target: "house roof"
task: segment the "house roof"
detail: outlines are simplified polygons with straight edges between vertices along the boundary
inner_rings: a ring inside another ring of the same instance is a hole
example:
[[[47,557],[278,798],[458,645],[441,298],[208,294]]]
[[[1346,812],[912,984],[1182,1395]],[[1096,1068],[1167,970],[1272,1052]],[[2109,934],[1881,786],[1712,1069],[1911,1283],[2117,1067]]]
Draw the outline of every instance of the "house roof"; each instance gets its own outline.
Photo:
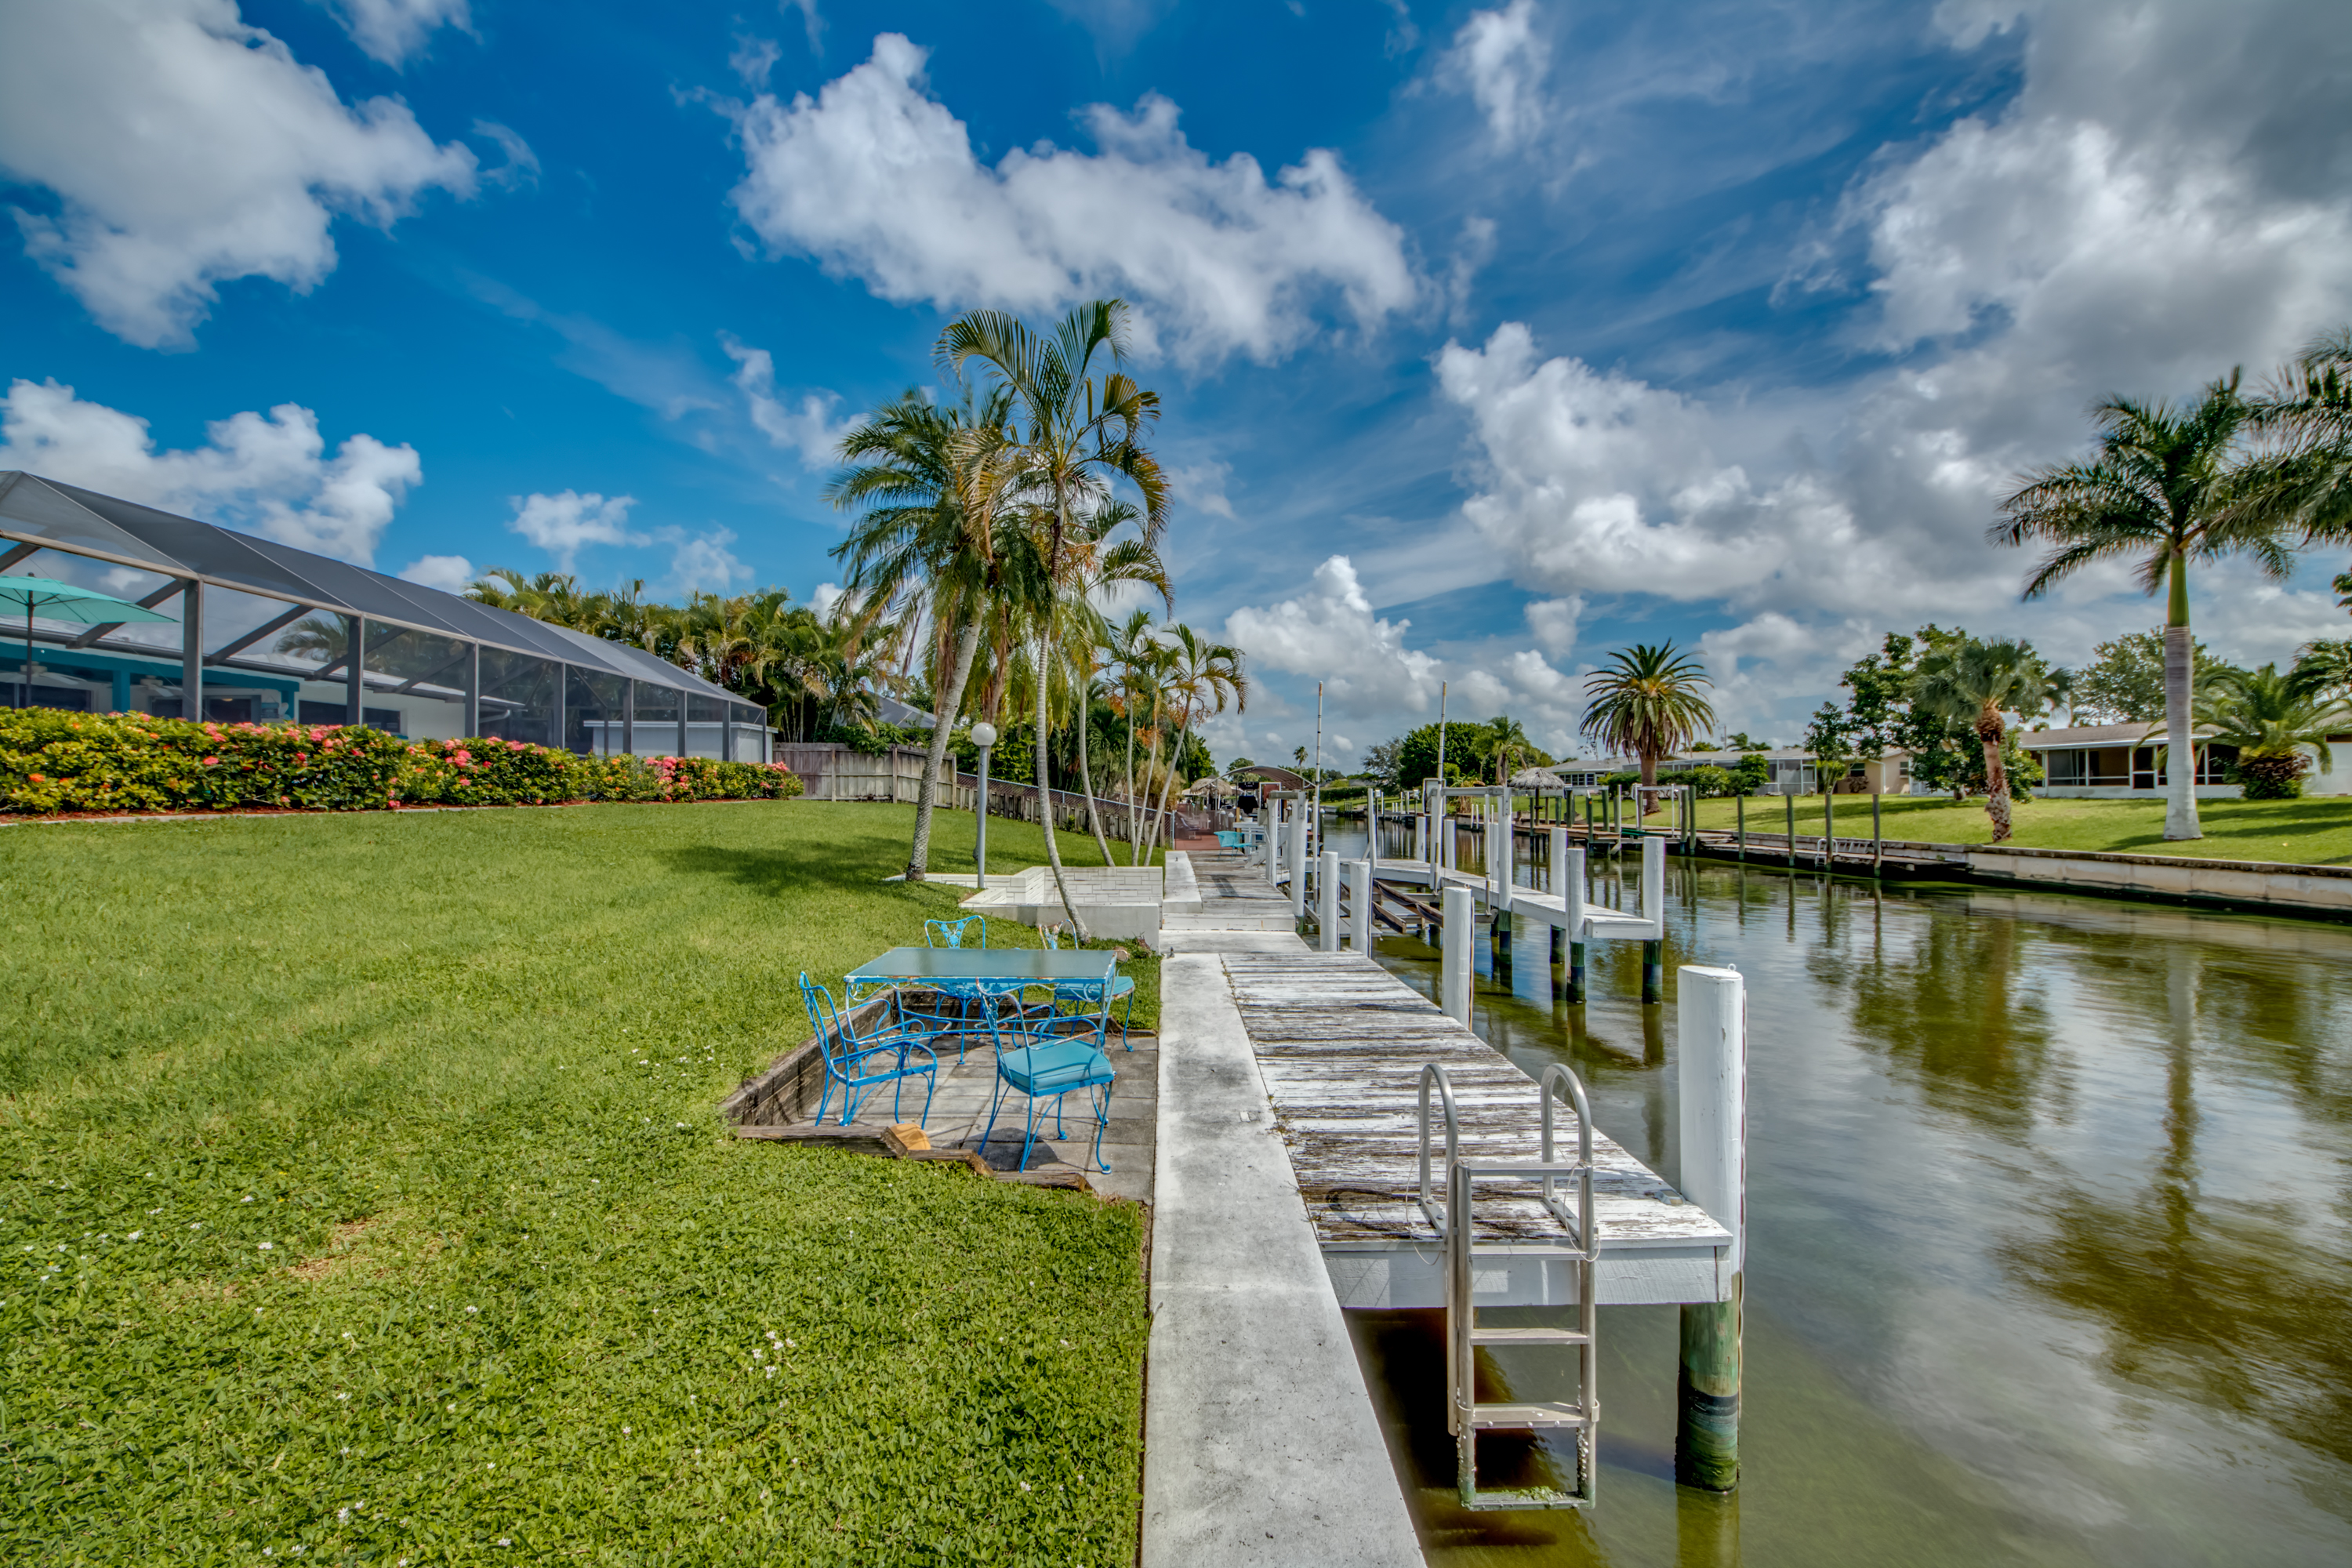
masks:
[[[2068,727],[2021,733],[2017,738],[2021,748],[2031,750],[2070,749],[2130,745],[2164,740],[2162,725],[2134,721],[2122,724]],[[2217,732],[2212,725],[2201,725],[2194,728],[2193,734],[2205,737]]]
[[[656,655],[269,541],[18,470],[0,470],[0,537],[173,578],[194,579],[236,593],[445,636],[737,703],[742,700]],[[122,650],[166,654],[162,647]]]

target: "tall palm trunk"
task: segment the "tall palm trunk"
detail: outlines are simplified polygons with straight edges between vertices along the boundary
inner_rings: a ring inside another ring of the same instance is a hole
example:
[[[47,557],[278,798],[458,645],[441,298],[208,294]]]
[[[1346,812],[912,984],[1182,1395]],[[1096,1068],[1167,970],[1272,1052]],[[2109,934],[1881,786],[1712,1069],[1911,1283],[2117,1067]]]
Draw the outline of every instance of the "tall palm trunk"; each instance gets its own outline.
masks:
[[[961,708],[962,697],[975,658],[981,633],[979,615],[971,614],[957,637],[950,681],[944,686],[935,710],[935,721],[925,772],[919,790],[918,809],[906,878],[908,881],[922,881],[926,877],[936,784],[948,749],[952,717]],[[977,812],[985,813],[986,802],[977,802]]]
[[[1057,890],[1076,940],[1083,944],[1088,935],[1070,897],[1055,834],[1049,767],[1048,663],[1052,632],[1050,606],[1037,646],[1035,722],[1035,771],[1040,810],[1039,822],[1044,835],[1046,855]]]
[[[2195,757],[2192,731],[2193,643],[2189,623],[2185,555],[2176,548],[2169,563],[2169,605],[2165,637],[2165,673],[2168,730],[2167,809],[2164,837],[2168,841],[2202,838],[2194,790]]]
[[[2011,798],[2001,753],[2005,729],[1998,710],[1989,706],[1980,715],[1974,728],[1983,748],[1988,786],[1988,814],[1993,826],[1993,843],[2001,843],[2011,838],[2012,826]]]
[[[1130,690],[1127,695],[1127,864],[1134,865],[1140,844],[1135,840],[1140,826],[1136,821],[1136,696]]]
[[[1092,785],[1088,739],[1091,713],[1091,679],[1086,679],[1077,694],[1080,711],[1077,721],[1077,758],[1082,788],[1086,799],[1089,825],[1097,842],[1102,865],[1108,868],[1115,864],[1101,821],[1097,797]],[[1074,668],[1071,673],[1076,678],[1080,672]]]
[[[1152,847],[1157,847],[1166,827],[1175,779],[1180,769],[1185,742],[1189,735],[1190,702],[1183,710],[1174,751],[1170,761],[1162,790],[1160,804],[1150,835]]]

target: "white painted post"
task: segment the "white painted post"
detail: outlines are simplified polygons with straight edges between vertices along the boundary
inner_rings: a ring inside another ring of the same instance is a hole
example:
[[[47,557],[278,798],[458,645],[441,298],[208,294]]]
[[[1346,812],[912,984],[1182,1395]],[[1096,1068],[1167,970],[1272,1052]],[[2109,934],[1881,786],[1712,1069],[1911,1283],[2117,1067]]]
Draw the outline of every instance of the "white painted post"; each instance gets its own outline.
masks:
[[[1336,852],[1327,850],[1320,856],[1317,879],[1318,919],[1318,943],[1319,951],[1335,953],[1340,948],[1339,900],[1339,858]]]
[[[1647,837],[1643,840],[1642,887],[1642,914],[1644,919],[1656,923],[1662,939],[1664,907],[1665,845],[1664,838]]]
[[[1430,821],[1426,813],[1415,814],[1413,820],[1414,831],[1413,859],[1426,863],[1429,854],[1430,830]]]
[[[1515,874],[1516,825],[1507,808],[1497,820],[1490,821],[1488,862],[1494,884],[1492,898],[1494,908],[1507,914],[1512,911]],[[1502,804],[1507,808],[1507,796]]]
[[[1564,826],[1552,826],[1549,833],[1549,891],[1556,897],[1563,897],[1567,887],[1566,869],[1569,852],[1569,832]]]
[[[1355,951],[1361,954],[1370,954],[1373,948],[1373,900],[1375,893],[1374,859],[1369,858],[1349,863],[1350,894],[1353,908],[1352,936]]]
[[[1293,803],[1297,815],[1293,816],[1287,846],[1291,885],[1290,903],[1295,919],[1304,915],[1306,909],[1306,886],[1307,846],[1308,826],[1304,815],[1305,802],[1303,798]]]
[[[1475,903],[1470,889],[1449,885],[1442,894],[1441,1005],[1444,1011],[1466,1027],[1470,1026],[1473,969],[1471,945],[1475,936]]]
[[[1681,1192],[1731,1233],[1732,1240],[1719,1275],[1718,1300],[1681,1308],[1681,1375],[1676,1453],[1677,1481],[1724,1493],[1737,1488],[1745,1231],[1745,1153],[1747,1100],[1746,1011],[1743,977],[1735,970],[1691,965],[1679,970],[1677,1025]]]

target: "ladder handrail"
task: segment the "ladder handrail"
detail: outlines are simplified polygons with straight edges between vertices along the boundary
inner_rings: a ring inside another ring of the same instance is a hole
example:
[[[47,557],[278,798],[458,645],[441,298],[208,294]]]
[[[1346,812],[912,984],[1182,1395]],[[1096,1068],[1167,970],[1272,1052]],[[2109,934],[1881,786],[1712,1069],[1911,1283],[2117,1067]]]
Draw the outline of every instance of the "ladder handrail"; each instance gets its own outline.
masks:
[[[1441,1240],[1447,1238],[1449,1213],[1433,1205],[1430,1154],[1430,1089],[1433,1082],[1437,1086],[1443,1106],[1446,1143],[1446,1166],[1449,1175],[1457,1163],[1459,1138],[1458,1110],[1450,1079],[1442,1064],[1432,1062],[1424,1064],[1419,1086],[1419,1205]]]
[[[1578,1172],[1580,1192],[1577,1218],[1571,1223],[1554,1194],[1554,1176],[1546,1173],[1541,1184],[1544,1205],[1564,1224],[1570,1224],[1587,1262],[1597,1261],[1600,1253],[1593,1216],[1593,1126],[1588,1097],[1578,1075],[1564,1064],[1556,1062],[1547,1066],[1538,1086],[1541,1108],[1541,1157],[1548,1165],[1554,1160],[1554,1130],[1555,1084],[1563,1086],[1578,1119],[1579,1143]]]

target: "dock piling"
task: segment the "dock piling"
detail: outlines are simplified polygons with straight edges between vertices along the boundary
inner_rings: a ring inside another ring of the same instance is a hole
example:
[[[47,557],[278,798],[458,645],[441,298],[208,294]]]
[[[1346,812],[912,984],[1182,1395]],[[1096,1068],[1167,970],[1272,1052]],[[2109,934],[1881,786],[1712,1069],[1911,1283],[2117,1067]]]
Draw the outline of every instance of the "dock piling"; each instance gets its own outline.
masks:
[[[1305,799],[1303,795],[1294,800],[1288,837],[1286,841],[1287,859],[1291,879],[1290,894],[1291,910],[1294,920],[1303,917],[1306,911],[1306,889],[1307,842],[1309,826],[1305,815]]]
[[[1333,952],[1339,951],[1341,931],[1339,914],[1339,856],[1327,849],[1321,854],[1317,876],[1318,943],[1319,951]]]
[[[1349,868],[1353,917],[1353,943],[1357,952],[1368,954],[1372,952],[1374,925],[1373,908],[1376,889],[1373,858],[1349,862]]]
[[[1677,1483],[1716,1492],[1732,1492],[1738,1479],[1738,1436],[1742,1362],[1746,1100],[1746,1011],[1743,977],[1734,970],[1689,965],[1679,971],[1677,1022],[1679,1131],[1682,1167],[1677,1183],[1683,1194],[1731,1233],[1733,1238],[1726,1261],[1727,1288],[1723,1300],[1680,1306],[1680,1361],[1675,1468]]]
[[[1642,966],[1642,1003],[1648,1005],[1663,1002],[1663,970],[1664,918],[1664,840],[1644,837],[1642,845],[1642,917],[1654,922],[1659,935],[1643,942]]]
[[[1465,1027],[1470,1026],[1473,970],[1471,945],[1475,931],[1473,894],[1467,888],[1450,886],[1444,889],[1441,903],[1442,926],[1440,1004],[1443,1010]]]

